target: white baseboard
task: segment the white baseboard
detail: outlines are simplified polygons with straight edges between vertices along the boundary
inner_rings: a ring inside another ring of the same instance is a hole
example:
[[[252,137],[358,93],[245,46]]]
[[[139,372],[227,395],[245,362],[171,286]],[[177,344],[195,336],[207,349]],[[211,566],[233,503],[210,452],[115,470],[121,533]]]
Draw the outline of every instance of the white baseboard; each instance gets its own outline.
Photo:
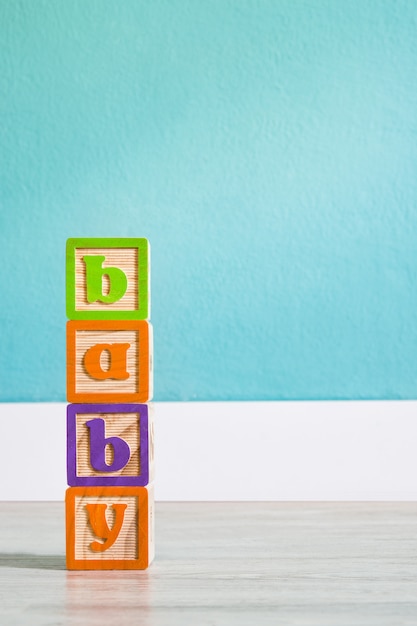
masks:
[[[154,403],[156,428],[156,499],[161,500],[259,500],[417,500],[417,401],[358,401],[350,402],[329,401],[325,402],[256,402]],[[0,404],[0,500],[62,500],[66,487],[66,405],[62,403],[6,404]]]

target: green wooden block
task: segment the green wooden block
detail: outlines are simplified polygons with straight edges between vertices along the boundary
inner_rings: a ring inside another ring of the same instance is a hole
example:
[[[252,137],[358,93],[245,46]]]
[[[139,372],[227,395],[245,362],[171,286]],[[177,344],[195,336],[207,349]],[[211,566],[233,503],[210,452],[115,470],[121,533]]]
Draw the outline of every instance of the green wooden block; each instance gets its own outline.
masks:
[[[69,238],[66,247],[66,310],[68,318],[74,320],[144,320],[150,318],[150,248],[148,240],[144,238]]]

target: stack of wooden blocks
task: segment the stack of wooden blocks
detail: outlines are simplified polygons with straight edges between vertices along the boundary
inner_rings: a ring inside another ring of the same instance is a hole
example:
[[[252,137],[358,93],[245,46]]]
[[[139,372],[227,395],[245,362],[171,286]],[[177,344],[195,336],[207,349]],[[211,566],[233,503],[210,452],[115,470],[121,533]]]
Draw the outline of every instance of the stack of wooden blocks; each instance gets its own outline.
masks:
[[[152,328],[148,320],[150,316],[150,254],[148,241],[142,238],[116,239],[77,238],[67,240],[66,258],[67,322],[67,399],[70,403],[67,408],[67,474],[69,487],[66,493],[66,552],[68,569],[145,569],[154,557],[153,441],[153,425],[149,402],[152,397]]]

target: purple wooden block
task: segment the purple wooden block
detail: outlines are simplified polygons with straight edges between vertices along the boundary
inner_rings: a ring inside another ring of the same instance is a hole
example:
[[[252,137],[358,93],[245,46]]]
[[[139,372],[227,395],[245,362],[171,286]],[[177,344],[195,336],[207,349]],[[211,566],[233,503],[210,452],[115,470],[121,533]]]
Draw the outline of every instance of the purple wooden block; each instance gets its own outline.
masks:
[[[69,486],[146,486],[153,478],[153,424],[149,414],[147,404],[70,404],[67,408],[67,478]]]

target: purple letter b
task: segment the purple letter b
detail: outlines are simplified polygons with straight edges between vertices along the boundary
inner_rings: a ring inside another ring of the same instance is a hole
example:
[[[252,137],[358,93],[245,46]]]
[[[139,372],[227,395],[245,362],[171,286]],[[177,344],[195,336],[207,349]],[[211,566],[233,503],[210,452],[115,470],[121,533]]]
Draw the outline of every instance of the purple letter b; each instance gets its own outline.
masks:
[[[128,443],[119,437],[114,436],[105,438],[105,421],[99,417],[85,422],[90,431],[90,462],[94,470],[104,472],[114,472],[119,470],[126,466],[130,458],[130,449]],[[109,445],[113,448],[113,461],[109,464],[106,463],[106,446]]]

